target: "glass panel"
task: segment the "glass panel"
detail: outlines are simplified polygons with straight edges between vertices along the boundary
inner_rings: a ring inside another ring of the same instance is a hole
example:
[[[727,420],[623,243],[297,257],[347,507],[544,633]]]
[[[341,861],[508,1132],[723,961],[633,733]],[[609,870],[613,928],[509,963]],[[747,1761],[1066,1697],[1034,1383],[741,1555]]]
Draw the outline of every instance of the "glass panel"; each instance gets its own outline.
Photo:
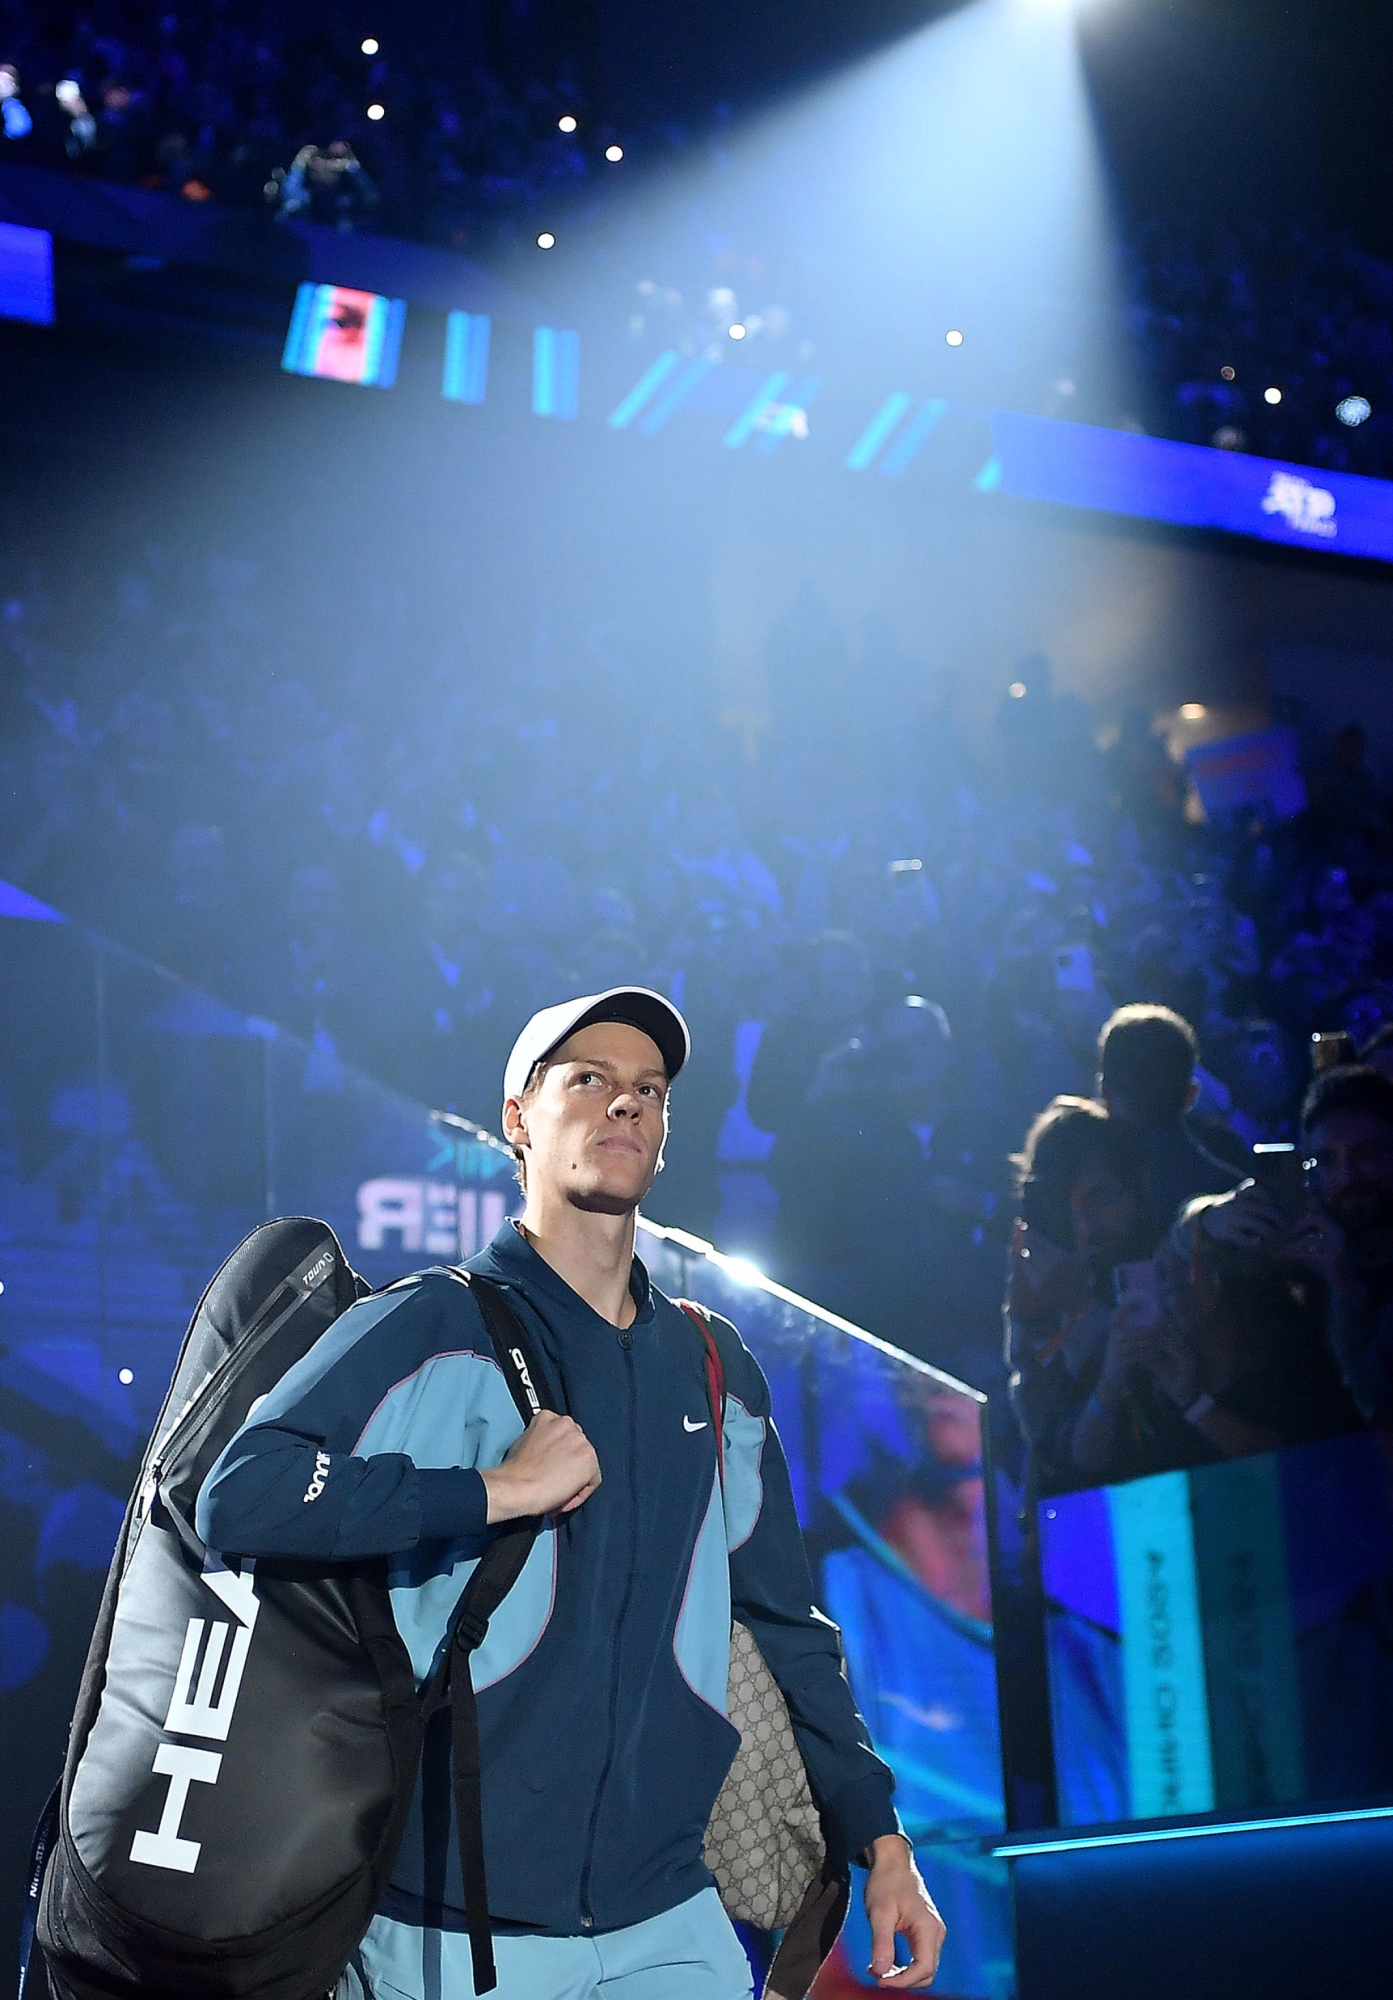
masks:
[[[0,1636],[0,1702],[24,1703],[31,1722],[16,1769],[17,1824],[31,1820],[56,1770],[82,1653],[141,1444],[165,1390],[183,1332],[209,1277],[247,1232],[268,1215],[310,1213],[330,1222],[354,1265],[376,1286],[429,1263],[469,1257],[522,1207],[509,1150],[480,1128],[401,1097],[341,1063],[328,1041],[307,1042],[225,1005],[72,924],[0,920],[0,1465],[0,1533],[8,1553]],[[640,1250],[662,1290],[702,1301],[734,1322],[764,1368],[814,1571],[814,1596],[841,1628],[849,1678],[878,1749],[895,1771],[900,1809],[951,1931],[940,1986],[985,1998],[1011,1989],[1005,1869],[981,1853],[981,1837],[1003,1823],[983,1499],[982,1398],[678,1231],[642,1224]],[[847,1968],[865,1968],[871,1941],[856,1897],[844,1947]]]
[[[1393,1594],[1393,1489],[1387,1436],[1365,1433],[1039,1502],[1043,1598],[1060,1824],[1071,1825],[1216,1813],[1225,1819],[1345,1805],[1393,1795],[1393,1653],[1388,1642]]]

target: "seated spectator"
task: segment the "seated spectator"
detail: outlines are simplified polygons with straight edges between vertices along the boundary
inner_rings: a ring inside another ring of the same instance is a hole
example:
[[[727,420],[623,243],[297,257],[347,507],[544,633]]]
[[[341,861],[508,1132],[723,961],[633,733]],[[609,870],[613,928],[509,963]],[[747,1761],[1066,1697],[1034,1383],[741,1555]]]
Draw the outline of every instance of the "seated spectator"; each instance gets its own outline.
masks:
[[[276,169],[266,188],[267,198],[275,204],[277,221],[307,220],[331,226],[344,233],[353,231],[366,221],[379,202],[378,190],[346,141],[338,140],[323,150],[313,144],[301,147],[288,170]]]
[[[824,1164],[818,1157],[817,1130],[825,1120],[811,1097],[824,1057],[867,1036],[873,998],[873,981],[868,956],[861,942],[849,933],[827,931],[790,953],[787,968],[791,1006],[764,1029],[748,1088],[748,1109],[756,1125],[776,1136],[768,1172],[779,1197],[778,1248],[781,1270],[817,1265],[826,1258],[822,1180]]]
[[[1360,1064],[1375,1069],[1393,1081],[1393,1023],[1386,1022],[1375,1031],[1358,1055]]]
[[[1218,1120],[1208,1120],[1199,1132],[1188,1116],[1199,1094],[1194,1074],[1199,1044],[1189,1023],[1167,1007],[1145,1004],[1119,1007],[1100,1034],[1098,1095],[1110,1115],[1137,1135],[1149,1165],[1151,1200],[1159,1229],[1167,1229],[1182,1206],[1200,1195],[1231,1191],[1241,1176],[1246,1149]]]
[[[0,64],[0,128],[6,141],[18,141],[28,138],[33,131],[33,121],[20,96],[21,83],[19,75],[13,64]]]
[[[1147,1256],[1155,1236],[1145,1147],[1138,1132],[1115,1121],[1092,1100],[1060,1096],[1035,1120],[1017,1157],[1019,1212],[1008,1258],[1005,1352],[1011,1402],[1028,1447],[1027,1487],[1032,1496],[1089,1483],[1088,1472],[1074,1461],[1074,1427],[1098,1380],[1111,1321],[1114,1267]]]
[[[82,94],[80,86],[73,78],[58,81],[54,91],[55,101],[68,122],[64,138],[64,150],[69,160],[78,161],[94,149],[98,138],[96,121]]]
[[[1150,1265],[1127,1275],[1095,1388],[1073,1431],[1074,1462],[1103,1483],[1301,1444],[1356,1429],[1359,1419],[1331,1358],[1308,1277],[1282,1255],[1292,1220],[1259,1251],[1241,1249],[1226,1235],[1222,1217],[1245,1207],[1245,1196],[1254,1191],[1270,1203],[1270,1192],[1251,1183],[1231,1196],[1201,1198],[1188,1207]]]
[[[1314,1200],[1292,1240],[1292,1253],[1324,1279],[1329,1287],[1327,1336],[1363,1420],[1378,1425],[1393,1424],[1393,1081],[1373,1067],[1353,1065],[1329,1071],[1312,1084],[1302,1109],[1305,1145],[1314,1158]]]
[[[1205,1205],[1200,1221],[1206,1235],[1242,1256],[1305,1271],[1325,1281],[1320,1300],[1328,1345],[1363,1421],[1382,1424],[1393,1421],[1393,1074],[1366,1060],[1318,1075],[1308,1091],[1301,1117],[1309,1178],[1307,1196],[1296,1211],[1271,1188],[1248,1180],[1233,1194]],[[1376,1035],[1365,1054],[1388,1057],[1393,1048],[1393,1029],[1385,1028]]]
[[[839,1041],[820,1056],[792,1126],[786,1124],[779,1140],[785,1146],[790,1131],[797,1133],[801,1171],[793,1174],[786,1159],[780,1181],[779,1243],[782,1269],[792,1270],[794,1284],[843,1312],[916,1346],[923,1346],[928,1294],[926,1267],[930,1152],[934,1130],[942,1118],[952,1066],[951,1033],[942,1009],[912,994],[883,1009],[869,1028]]]
[[[1134,703],[1124,711],[1117,740],[1107,755],[1107,766],[1115,801],[1126,818],[1132,822],[1148,849],[1163,858],[1169,856],[1183,825],[1184,788],[1182,774],[1156,733],[1154,720],[1147,708]]]
[[[1387,822],[1387,802],[1382,788],[1367,767],[1368,738],[1362,726],[1352,722],[1339,732],[1330,761],[1313,779],[1310,790],[1310,810],[1313,826],[1331,836],[1371,836],[1376,838],[1384,832]]]
[[[1231,1095],[1230,1126],[1245,1146],[1285,1141],[1294,1136],[1296,1103],[1301,1093],[1283,1031],[1277,1022],[1261,1019],[1246,1019],[1236,1023],[1225,1039],[1216,1066]]]

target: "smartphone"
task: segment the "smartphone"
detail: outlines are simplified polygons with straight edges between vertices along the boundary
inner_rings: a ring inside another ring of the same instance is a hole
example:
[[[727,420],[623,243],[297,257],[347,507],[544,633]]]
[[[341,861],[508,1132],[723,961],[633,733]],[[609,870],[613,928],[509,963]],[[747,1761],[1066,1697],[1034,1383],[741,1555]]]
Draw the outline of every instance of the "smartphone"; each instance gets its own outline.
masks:
[[[1153,1326],[1159,1324],[1161,1317],[1161,1304],[1158,1266],[1153,1259],[1120,1264],[1113,1269],[1113,1287],[1117,1306],[1130,1308],[1134,1323],[1139,1326]]]
[[[1289,1143],[1255,1144],[1252,1153],[1253,1175],[1258,1182],[1270,1190],[1284,1212],[1293,1217],[1300,1213],[1304,1205],[1307,1192],[1303,1157],[1297,1147]]]
[[[1092,994],[1096,989],[1092,951],[1087,945],[1062,945],[1053,950],[1056,990]]]
[[[1330,1069],[1357,1062],[1357,1051],[1354,1037],[1346,1031],[1316,1031],[1311,1036],[1313,1073],[1320,1077]]]

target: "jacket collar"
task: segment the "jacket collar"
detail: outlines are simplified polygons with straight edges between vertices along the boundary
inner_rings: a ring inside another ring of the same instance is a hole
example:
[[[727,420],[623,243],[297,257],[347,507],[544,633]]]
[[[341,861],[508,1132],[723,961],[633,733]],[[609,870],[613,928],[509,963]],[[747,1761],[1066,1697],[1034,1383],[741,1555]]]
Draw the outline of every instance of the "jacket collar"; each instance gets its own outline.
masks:
[[[526,1296],[538,1296],[565,1313],[591,1318],[599,1325],[614,1331],[564,1280],[531,1245],[513,1220],[507,1220],[481,1255],[470,1263],[485,1275],[496,1275],[500,1281],[514,1285]],[[635,1254],[631,1270],[629,1287],[637,1309],[634,1326],[650,1323],[655,1315],[655,1299],[646,1266]]]

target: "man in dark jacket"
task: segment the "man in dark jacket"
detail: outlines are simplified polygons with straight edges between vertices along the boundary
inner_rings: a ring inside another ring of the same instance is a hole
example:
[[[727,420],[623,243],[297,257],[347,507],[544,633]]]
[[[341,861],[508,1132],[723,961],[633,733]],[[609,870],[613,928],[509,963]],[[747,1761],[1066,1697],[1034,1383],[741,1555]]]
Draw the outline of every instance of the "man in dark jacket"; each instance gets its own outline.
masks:
[[[1151,1202],[1159,1236],[1168,1232],[1180,1209],[1198,1196],[1231,1192],[1247,1170],[1246,1149],[1231,1131],[1212,1119],[1200,1127],[1191,1114],[1200,1093],[1194,1076],[1199,1046],[1192,1026],[1169,1007],[1137,1003],[1116,1009],[1100,1032],[1098,1095],[1111,1117],[1135,1132],[1145,1151],[1151,1175]]]
[[[242,1555],[340,1561],[387,1557],[398,1627],[424,1680],[444,1637],[446,1620],[497,1522],[546,1516],[528,1561],[473,1657],[483,1769],[485,1855],[502,2000],[745,2000],[750,1972],[703,1861],[705,1824],[738,1742],[726,1710],[731,1613],[751,1629],[785,1695],[815,1796],[840,1857],[867,1860],[874,1976],[901,1988],[931,1980],[944,1933],[892,1808],[890,1774],[872,1750],[841,1670],[835,1631],[815,1609],[787,1473],[760,1368],[729,1328],[722,1490],[698,1338],[684,1314],[653,1288],[634,1250],[637,1211],[662,1163],[669,1085],[689,1053],[686,1023],[661,995],[627,988],[545,1009],[523,1029],[505,1070],[504,1130],[518,1158],[526,1208],[469,1267],[503,1289],[533,1338],[563,1414],[543,1410],[524,1431],[498,1369],[472,1292],[443,1269],[353,1306],[276,1389],[225,1451],[201,1493],[198,1527],[210,1546]],[[474,1993],[455,1841],[447,1843],[445,1888],[430,1890],[419,1793],[390,1892],[361,1947],[361,1983],[392,2000],[465,2000]],[[895,1933],[909,1942],[914,1962],[894,1969]]]

